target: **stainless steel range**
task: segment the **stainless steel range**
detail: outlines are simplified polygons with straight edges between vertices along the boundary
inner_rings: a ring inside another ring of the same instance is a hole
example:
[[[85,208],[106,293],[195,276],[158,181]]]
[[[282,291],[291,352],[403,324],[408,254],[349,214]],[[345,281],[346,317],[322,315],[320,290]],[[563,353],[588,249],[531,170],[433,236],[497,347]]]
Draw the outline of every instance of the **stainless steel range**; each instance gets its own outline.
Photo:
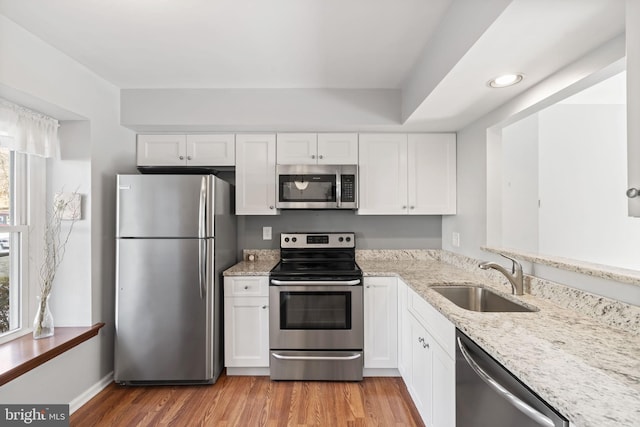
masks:
[[[272,380],[312,380],[357,381],[362,380],[363,370],[363,295],[362,272],[355,261],[355,233],[281,233],[281,260],[270,272],[269,298],[270,302],[270,374]]]

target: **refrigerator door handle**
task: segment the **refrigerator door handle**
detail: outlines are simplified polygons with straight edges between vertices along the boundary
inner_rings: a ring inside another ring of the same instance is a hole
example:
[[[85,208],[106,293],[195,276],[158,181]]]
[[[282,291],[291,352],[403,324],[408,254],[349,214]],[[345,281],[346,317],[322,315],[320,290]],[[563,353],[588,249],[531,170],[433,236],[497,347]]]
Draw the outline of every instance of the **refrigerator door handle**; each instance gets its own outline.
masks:
[[[206,295],[206,280],[207,272],[206,268],[207,260],[207,239],[199,239],[199,247],[198,251],[199,257],[199,288],[200,298],[204,299]]]
[[[198,224],[199,250],[198,249],[199,257],[199,286],[200,298],[204,300],[206,293],[206,277],[207,269],[206,271],[207,257],[207,244],[205,239],[206,233],[207,198],[207,176],[202,176],[199,203],[199,220]]]
[[[208,237],[206,230],[207,226],[206,222],[207,212],[207,187],[208,189],[207,181],[207,177],[203,175],[201,182],[200,194],[199,201],[199,207],[198,230],[198,237],[203,238]]]

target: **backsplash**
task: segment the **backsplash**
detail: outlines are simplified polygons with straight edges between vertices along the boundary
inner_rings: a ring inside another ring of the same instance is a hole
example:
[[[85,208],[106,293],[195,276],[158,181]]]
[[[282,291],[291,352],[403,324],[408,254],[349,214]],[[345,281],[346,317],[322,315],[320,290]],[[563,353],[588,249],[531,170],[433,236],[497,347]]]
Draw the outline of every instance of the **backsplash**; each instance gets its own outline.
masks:
[[[243,254],[242,261],[260,261],[273,260],[275,261],[280,259],[280,253],[279,249],[243,249]],[[253,255],[253,259],[249,259],[251,255]]]
[[[361,260],[383,260],[387,261],[400,260],[435,260],[438,255],[439,250],[431,249],[426,250],[404,249],[395,250],[391,249],[356,249],[356,261]]]

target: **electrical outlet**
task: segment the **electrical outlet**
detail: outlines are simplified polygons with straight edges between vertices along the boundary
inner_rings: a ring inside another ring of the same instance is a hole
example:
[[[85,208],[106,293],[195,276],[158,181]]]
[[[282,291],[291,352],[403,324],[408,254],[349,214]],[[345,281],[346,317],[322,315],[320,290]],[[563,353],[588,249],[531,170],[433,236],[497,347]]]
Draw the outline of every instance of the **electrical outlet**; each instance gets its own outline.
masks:
[[[460,245],[460,234],[457,232],[453,232],[452,235],[452,246],[455,247],[459,247]]]
[[[263,236],[263,240],[272,240],[272,227],[263,227],[263,231],[262,232]]]

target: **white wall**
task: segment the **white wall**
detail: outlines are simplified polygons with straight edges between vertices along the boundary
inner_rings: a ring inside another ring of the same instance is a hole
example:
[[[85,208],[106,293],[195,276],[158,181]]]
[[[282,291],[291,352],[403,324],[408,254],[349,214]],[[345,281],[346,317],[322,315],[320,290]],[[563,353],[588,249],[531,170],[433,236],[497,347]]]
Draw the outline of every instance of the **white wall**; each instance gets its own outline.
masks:
[[[597,81],[621,71],[619,62],[625,55],[625,39],[619,37],[605,44],[579,60],[561,70],[543,82],[459,131],[457,135],[457,162],[458,178],[457,197],[458,215],[443,217],[443,249],[463,254],[475,258],[505,262],[498,256],[479,249],[487,243],[487,138],[495,131],[494,127],[504,127],[557,102],[569,93],[573,94]],[[532,266],[541,271],[540,276],[552,280],[557,280],[570,286],[586,290],[584,282],[589,281],[589,291],[606,296],[623,300],[637,300],[637,286],[620,284],[586,277],[582,275],[570,275],[554,269]],[[460,247],[453,247],[451,243],[452,232],[460,232]],[[636,75],[630,78],[640,78]]]
[[[68,147],[69,160],[53,165],[53,184],[81,182],[81,187],[89,196],[87,225],[74,238],[72,261],[78,264],[78,268],[60,272],[59,283],[81,279],[84,283],[73,284],[80,297],[69,295],[66,299],[62,293],[64,285],[58,286],[53,311],[60,313],[60,320],[66,322],[76,321],[89,323],[106,322],[106,326],[97,337],[38,368],[33,374],[24,375],[0,388],[0,402],[31,402],[36,400],[48,403],[67,403],[98,382],[113,369],[113,330],[115,191],[115,172],[134,172],[135,151],[134,134],[119,124],[119,90],[60,52],[0,15],[0,86],[5,94],[10,93],[14,102],[21,103],[22,98],[55,107],[51,110],[71,112],[70,116],[87,119],[89,128],[70,130],[75,136]],[[77,305],[82,305],[79,314],[67,315],[62,312],[68,310],[75,312]],[[87,153],[90,153],[91,168],[87,167]],[[86,235],[90,223],[90,240]],[[46,379],[60,377],[55,382]],[[80,134],[88,136],[81,139]]]
[[[615,77],[615,84],[624,82],[625,76],[621,74],[503,129],[502,136],[502,181],[492,185],[501,185],[502,194],[501,237],[487,236],[494,245],[640,271],[640,219],[627,216],[627,199],[624,191],[627,179],[626,160],[626,110],[623,99],[612,99],[617,88],[611,83]]]
[[[538,167],[539,163],[538,154],[538,115],[533,115],[503,129],[502,134],[502,196],[501,200],[502,212],[502,246],[535,252],[538,250]]]
[[[626,170],[626,105],[567,105],[559,104],[540,112],[540,248],[541,253],[636,270],[640,270],[640,218],[632,218],[627,216],[627,200],[625,193],[627,179]]]
[[[91,263],[86,261],[91,257],[91,173],[90,128],[89,121],[62,121],[59,131],[61,150],[61,159],[47,159],[47,204],[49,208],[53,205],[53,194],[59,192],[72,192],[76,191],[82,195],[82,218],[75,223],[67,245],[64,259],[57,272],[51,297],[52,312],[56,326],[91,326],[91,305],[85,302],[91,301],[91,287],[86,285],[91,282]],[[61,226],[61,235],[65,235],[71,224],[64,220]]]
[[[292,131],[301,130],[310,131],[353,130],[400,127],[400,91],[392,89],[360,90],[330,89],[122,89],[122,124],[138,131]]]

